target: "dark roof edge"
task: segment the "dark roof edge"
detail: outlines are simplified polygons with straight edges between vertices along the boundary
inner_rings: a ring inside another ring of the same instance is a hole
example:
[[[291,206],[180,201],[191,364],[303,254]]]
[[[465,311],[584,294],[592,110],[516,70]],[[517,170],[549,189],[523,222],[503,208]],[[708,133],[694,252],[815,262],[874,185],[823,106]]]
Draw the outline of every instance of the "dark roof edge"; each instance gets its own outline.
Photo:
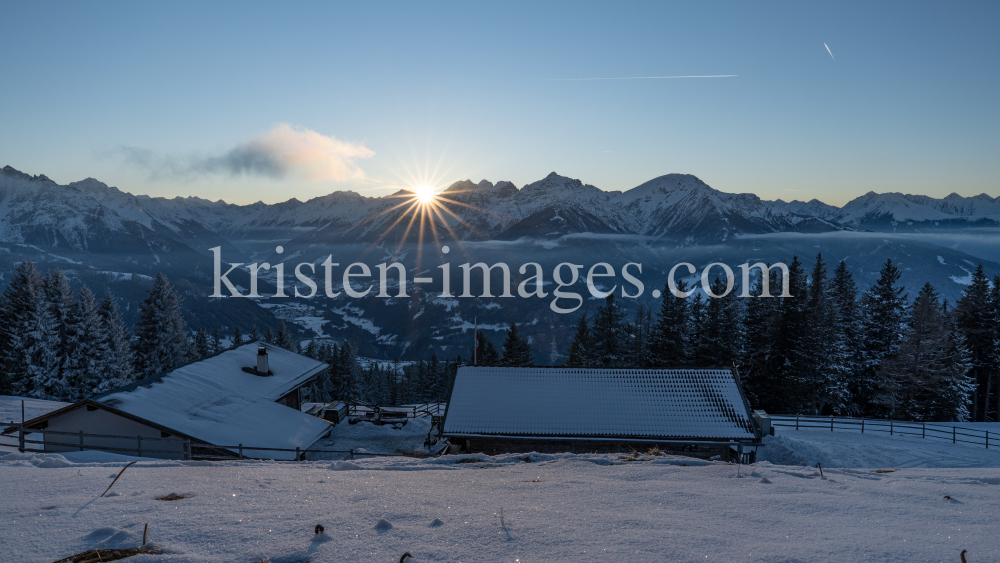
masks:
[[[452,438],[491,438],[525,440],[574,441],[617,441],[663,443],[680,442],[686,444],[717,444],[721,443],[744,444],[750,443],[752,445],[758,444],[757,438],[719,438],[715,439],[702,437],[636,437],[616,435],[592,436],[540,435],[490,434],[453,432],[443,432],[442,436]]]

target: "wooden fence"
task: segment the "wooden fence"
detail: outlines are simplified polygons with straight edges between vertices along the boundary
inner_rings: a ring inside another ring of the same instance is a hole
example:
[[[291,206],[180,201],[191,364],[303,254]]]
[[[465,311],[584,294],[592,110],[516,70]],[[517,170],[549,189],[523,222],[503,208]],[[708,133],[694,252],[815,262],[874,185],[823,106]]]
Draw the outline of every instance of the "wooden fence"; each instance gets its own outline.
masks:
[[[64,451],[104,451],[139,457],[148,457],[152,454],[167,454],[171,456],[162,459],[207,460],[262,459],[251,454],[255,452],[295,452],[294,460],[304,460],[304,456],[311,453],[330,454],[347,454],[352,460],[358,457],[428,457],[442,453],[423,455],[400,453],[391,454],[357,451],[353,449],[345,450],[286,448],[244,445],[219,445],[194,442],[188,439],[111,435],[57,431],[45,429],[25,429],[21,423],[10,422],[8,427],[17,427],[17,444],[0,443],[0,446],[17,448],[20,452],[57,453]],[[128,445],[110,446],[103,444],[86,443],[86,438],[105,440],[116,440],[128,443]],[[156,443],[168,442],[179,447],[164,449],[162,445]],[[69,448],[60,451],[46,450],[46,446]],[[28,438],[35,434],[42,434],[42,439]]]
[[[949,441],[955,444],[962,443],[990,448],[991,437],[995,448],[998,444],[998,432],[993,432],[992,438],[988,430],[965,428],[948,424],[928,422],[900,421],[893,420],[839,417],[800,416],[770,415],[772,426],[799,429],[864,432],[883,432],[891,435],[914,436],[929,439],[937,439]]]

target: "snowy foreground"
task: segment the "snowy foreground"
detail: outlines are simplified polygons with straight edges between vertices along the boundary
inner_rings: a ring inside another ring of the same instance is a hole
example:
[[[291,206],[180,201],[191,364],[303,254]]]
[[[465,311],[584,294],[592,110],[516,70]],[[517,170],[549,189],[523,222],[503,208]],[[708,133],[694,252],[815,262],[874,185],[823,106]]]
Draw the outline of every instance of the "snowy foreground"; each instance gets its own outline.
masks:
[[[187,462],[141,461],[126,470],[107,496],[98,498],[129,458],[94,452],[55,454],[0,454],[0,500],[3,512],[0,546],[3,561],[47,562],[95,547],[135,547],[140,543],[144,524],[149,523],[150,541],[163,553],[137,556],[124,561],[349,562],[395,562],[403,552],[411,552],[417,561],[651,561],[874,562],[959,561],[959,551],[968,549],[968,562],[1000,561],[1000,452],[920,439],[814,431],[784,431],[759,452],[767,461],[743,468],[723,463],[664,456],[627,461],[616,455],[447,456],[426,459],[372,458],[353,461],[273,462]],[[813,463],[823,461],[825,478],[813,467],[772,463]],[[154,500],[171,492],[189,497],[173,501]],[[312,531],[317,522],[327,529],[317,540]]]

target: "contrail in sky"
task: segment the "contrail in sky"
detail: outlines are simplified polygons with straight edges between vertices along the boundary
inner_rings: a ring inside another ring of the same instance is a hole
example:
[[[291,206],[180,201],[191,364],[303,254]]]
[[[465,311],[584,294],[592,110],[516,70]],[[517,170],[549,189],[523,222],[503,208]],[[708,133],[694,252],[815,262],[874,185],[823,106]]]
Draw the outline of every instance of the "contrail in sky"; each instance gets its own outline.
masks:
[[[830,54],[831,58],[835,60],[834,56],[833,56],[831,51],[827,44],[824,41],[824,46],[828,52]]]
[[[586,78],[561,78],[541,79],[549,81],[587,81],[610,80],[631,80],[654,79],[673,79],[696,78],[723,78],[736,77],[739,75],[686,75],[684,76],[649,76],[627,77],[608,77]]]

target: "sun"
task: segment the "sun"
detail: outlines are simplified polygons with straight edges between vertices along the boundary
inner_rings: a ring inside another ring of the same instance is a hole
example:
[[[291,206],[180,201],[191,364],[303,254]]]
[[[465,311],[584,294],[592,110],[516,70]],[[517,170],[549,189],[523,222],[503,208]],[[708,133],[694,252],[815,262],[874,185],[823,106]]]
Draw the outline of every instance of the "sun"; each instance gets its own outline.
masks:
[[[415,197],[421,204],[428,204],[434,201],[436,197],[436,190],[431,186],[424,185],[412,188]]]

